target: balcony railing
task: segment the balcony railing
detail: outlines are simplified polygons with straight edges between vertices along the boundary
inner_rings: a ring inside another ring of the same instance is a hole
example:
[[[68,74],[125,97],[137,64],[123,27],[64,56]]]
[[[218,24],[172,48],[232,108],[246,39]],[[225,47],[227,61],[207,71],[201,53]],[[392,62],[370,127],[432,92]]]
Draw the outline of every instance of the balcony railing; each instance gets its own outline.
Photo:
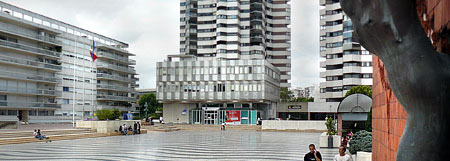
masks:
[[[50,76],[44,76],[36,75],[26,74],[14,72],[0,71],[0,77],[7,78],[17,79],[26,80],[32,81],[43,82],[57,83],[59,80],[58,78]]]
[[[13,93],[24,94],[37,95],[41,95],[56,96],[56,91],[54,90],[37,89],[33,88],[14,88],[6,86],[0,86],[0,93],[2,92]]]
[[[3,40],[0,40],[0,47],[3,47],[16,49],[21,50],[32,53],[36,53],[34,54],[49,56],[58,58],[60,57],[60,53],[53,51],[45,49],[34,47],[26,45],[25,45],[18,43],[11,42]]]
[[[4,101],[0,101],[0,107],[4,107],[21,108],[34,108],[38,107],[45,108],[61,108],[61,104],[53,103],[35,102],[20,102]]]
[[[120,96],[104,95],[97,95],[97,100],[107,100],[120,101],[131,102],[135,102],[136,100],[137,99],[125,96]]]
[[[123,57],[116,55],[113,54],[108,52],[100,51],[98,51],[96,52],[98,57],[103,57],[119,61],[130,64],[136,64],[136,61],[128,58],[129,57]]]
[[[16,27],[12,25],[5,23],[1,22],[3,23],[0,23],[0,31],[16,35],[33,39],[42,40],[40,41],[48,42],[60,45],[62,44],[62,42],[51,37],[39,35],[38,33],[33,33],[30,31]]]
[[[126,67],[123,67],[111,64],[99,62],[98,64],[97,62],[97,68],[106,68],[120,71],[130,73],[134,73],[132,74],[136,73],[135,69]]]
[[[136,90],[133,88],[126,87],[115,85],[101,84],[97,84],[97,89],[105,89],[110,90],[121,91],[125,91],[132,92]]]
[[[30,66],[35,67],[45,68],[53,70],[57,70],[58,71],[62,70],[62,69],[61,65],[51,64],[37,61],[33,60],[29,60],[16,58],[12,57],[4,56],[0,55],[0,61],[10,63],[14,63],[26,66]]]
[[[113,75],[102,73],[97,73],[97,78],[106,78],[115,80],[125,82],[132,82],[133,80],[129,78],[125,77],[124,77]]]

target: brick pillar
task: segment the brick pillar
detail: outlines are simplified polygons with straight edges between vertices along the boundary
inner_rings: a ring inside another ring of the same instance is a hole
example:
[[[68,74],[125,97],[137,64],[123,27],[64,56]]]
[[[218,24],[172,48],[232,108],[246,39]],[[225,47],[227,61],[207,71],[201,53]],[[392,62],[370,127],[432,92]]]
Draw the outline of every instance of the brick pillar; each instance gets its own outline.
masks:
[[[343,135],[341,135],[342,133],[342,113],[339,113],[338,116],[338,135],[341,136]]]

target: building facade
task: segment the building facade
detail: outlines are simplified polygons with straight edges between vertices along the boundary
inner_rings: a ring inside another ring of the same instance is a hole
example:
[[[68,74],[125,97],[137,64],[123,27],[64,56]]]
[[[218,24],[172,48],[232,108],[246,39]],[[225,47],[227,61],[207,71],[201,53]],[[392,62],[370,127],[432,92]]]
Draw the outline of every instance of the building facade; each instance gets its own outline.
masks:
[[[234,59],[266,59],[281,71],[281,86],[290,88],[291,70],[291,48],[290,50],[291,31],[289,27],[290,23],[290,7],[289,0],[180,0],[180,50],[181,54],[207,58],[211,57],[215,58]]]
[[[83,29],[0,1],[0,67],[1,71],[0,78],[0,118],[7,120],[16,120],[34,122],[54,122],[71,121],[74,114],[77,119],[92,117],[96,110],[104,108],[118,108],[125,112],[131,110],[129,104],[136,102],[134,98],[136,82],[134,78],[135,72],[132,66],[136,62],[128,58],[132,55],[126,51],[128,44],[88,31]],[[94,39],[96,44],[96,52],[99,58],[93,63],[90,53]]]
[[[352,23],[342,10],[340,4],[340,0],[320,0],[320,5],[323,6],[320,12],[320,56],[326,60],[320,62],[320,67],[326,69],[326,71],[320,73],[320,77],[326,79],[326,81],[320,83],[321,102],[341,102],[345,94],[345,93],[353,87],[359,85],[372,85],[372,75],[373,71],[372,66],[372,58],[369,52],[362,47],[355,38],[353,34]]]
[[[257,118],[271,118],[276,116],[276,107],[279,100],[280,86],[280,71],[266,60],[262,59],[256,60],[203,60],[197,57],[185,58],[180,61],[173,61],[170,55],[168,61],[157,63],[157,98],[163,105],[163,114],[165,122],[170,122],[200,124],[220,124],[226,122],[229,124],[256,124]]]

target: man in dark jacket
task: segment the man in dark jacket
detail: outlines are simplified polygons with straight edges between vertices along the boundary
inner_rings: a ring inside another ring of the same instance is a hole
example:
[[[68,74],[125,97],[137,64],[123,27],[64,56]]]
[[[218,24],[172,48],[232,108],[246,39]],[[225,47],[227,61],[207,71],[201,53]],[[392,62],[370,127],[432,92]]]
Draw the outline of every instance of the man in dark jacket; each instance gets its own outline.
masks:
[[[315,149],[315,145],[314,144],[310,144],[309,146],[310,152],[306,154],[305,153],[304,160],[305,161],[322,161],[322,158],[320,152]]]
[[[134,129],[133,127],[134,133],[135,136],[137,133],[137,127],[138,129],[137,124],[135,121],[134,125]]]

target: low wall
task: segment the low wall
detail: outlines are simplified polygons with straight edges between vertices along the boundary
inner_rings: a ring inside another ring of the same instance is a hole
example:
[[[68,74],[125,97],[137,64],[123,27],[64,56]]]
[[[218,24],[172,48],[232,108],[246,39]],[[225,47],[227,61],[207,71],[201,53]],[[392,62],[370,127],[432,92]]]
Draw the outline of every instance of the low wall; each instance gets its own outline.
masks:
[[[134,122],[140,122],[142,126],[142,124],[140,120],[112,120],[110,121],[76,121],[76,128],[90,128],[91,130],[95,130],[100,133],[110,133],[116,131],[114,130],[118,130],[120,125],[126,124],[128,128],[131,125],[133,128]]]
[[[321,147],[328,147],[328,143],[329,139],[328,141],[329,136],[325,134],[327,133],[325,132],[320,135],[319,146],[319,147],[323,148]],[[340,144],[341,137],[337,135],[332,135],[333,140],[332,147],[333,148],[339,148]]]
[[[19,121],[0,121],[0,129],[16,129],[20,126]]]
[[[283,120],[263,120],[262,123],[262,129],[265,130],[307,130],[320,131],[322,132],[327,130],[325,123],[325,121],[312,121],[304,120],[306,121],[301,120],[297,121]]]

